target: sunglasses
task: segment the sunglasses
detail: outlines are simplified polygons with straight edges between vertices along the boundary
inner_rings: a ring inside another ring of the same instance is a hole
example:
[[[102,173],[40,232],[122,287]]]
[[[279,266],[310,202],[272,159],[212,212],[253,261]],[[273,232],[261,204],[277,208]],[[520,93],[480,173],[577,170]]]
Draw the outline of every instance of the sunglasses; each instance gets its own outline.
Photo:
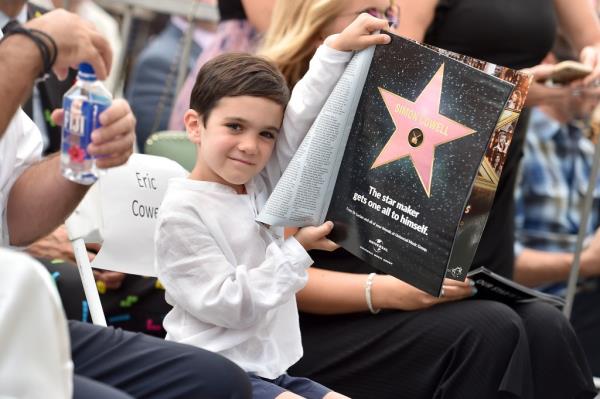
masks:
[[[396,12],[396,7],[391,6],[383,11],[373,7],[362,10],[358,14],[362,13],[366,13],[377,18],[386,19],[388,23],[391,28],[396,28],[398,25],[398,16]]]

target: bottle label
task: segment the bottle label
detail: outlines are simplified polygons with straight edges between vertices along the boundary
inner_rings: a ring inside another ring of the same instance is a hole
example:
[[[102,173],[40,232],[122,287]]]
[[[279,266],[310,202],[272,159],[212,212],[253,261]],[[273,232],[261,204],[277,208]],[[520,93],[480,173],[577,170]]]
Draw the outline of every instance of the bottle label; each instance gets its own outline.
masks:
[[[74,97],[73,98],[65,97],[63,102],[64,114],[63,131],[62,150],[63,154],[67,154],[71,163],[78,164],[91,159],[87,151],[87,147],[91,141],[91,134],[96,128],[100,127],[99,116],[108,106],[108,104],[89,102],[82,98]]]

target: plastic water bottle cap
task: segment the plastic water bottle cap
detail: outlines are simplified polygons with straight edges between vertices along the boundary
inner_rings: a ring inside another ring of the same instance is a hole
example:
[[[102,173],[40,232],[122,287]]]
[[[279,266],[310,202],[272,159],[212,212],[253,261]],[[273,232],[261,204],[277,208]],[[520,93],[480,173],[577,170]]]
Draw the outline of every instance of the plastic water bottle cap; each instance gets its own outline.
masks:
[[[87,74],[95,74],[95,72],[91,64],[85,63],[80,63],[79,66],[79,72],[81,72]]]
[[[90,64],[86,63],[81,63],[79,66],[78,79],[92,82],[96,80],[97,79],[93,68]]]

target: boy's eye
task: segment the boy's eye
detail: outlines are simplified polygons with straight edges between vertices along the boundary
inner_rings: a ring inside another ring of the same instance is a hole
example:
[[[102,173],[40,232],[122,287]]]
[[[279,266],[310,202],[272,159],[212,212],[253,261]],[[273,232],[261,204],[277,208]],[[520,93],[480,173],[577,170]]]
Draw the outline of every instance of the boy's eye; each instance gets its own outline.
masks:
[[[232,130],[237,131],[238,131],[242,130],[242,126],[238,123],[227,123],[226,126],[227,127]]]
[[[264,137],[268,139],[275,139],[276,137],[277,136],[273,133],[268,131],[264,131],[260,133],[262,137]]]

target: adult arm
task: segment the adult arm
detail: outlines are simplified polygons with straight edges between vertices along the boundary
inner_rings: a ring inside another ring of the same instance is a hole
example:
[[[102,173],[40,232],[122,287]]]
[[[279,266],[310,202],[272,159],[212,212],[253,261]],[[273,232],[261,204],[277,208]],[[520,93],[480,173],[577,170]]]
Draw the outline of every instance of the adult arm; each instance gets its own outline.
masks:
[[[59,78],[66,78],[69,66],[77,67],[80,62],[85,61],[91,63],[100,79],[104,79],[109,71],[112,55],[108,43],[93,28],[91,24],[82,20],[74,14],[61,10],[55,10],[28,22],[25,27],[40,30],[51,36],[57,44],[57,57],[53,70]],[[9,36],[0,43],[0,91],[3,95],[3,104],[0,108],[0,139],[3,135],[9,123],[19,106],[31,92],[34,80],[41,74],[43,66],[39,50],[30,38],[20,34]]]
[[[90,187],[74,183],[62,177],[60,170],[60,157],[56,154],[31,166],[22,173],[13,186],[10,192],[7,209],[7,221],[10,240],[10,244],[20,246],[26,245],[51,232],[56,226],[60,225],[75,208]]]
[[[575,51],[579,53],[580,61],[593,68],[593,72],[580,82],[574,84],[588,84],[600,78],[600,26],[596,12],[590,2],[586,0],[554,0],[554,6],[558,18],[559,26],[569,40]],[[531,86],[526,101],[527,106],[552,104],[563,101],[565,97],[571,94],[572,87],[548,87],[542,83],[547,77],[549,70],[544,64],[526,70],[534,74],[534,81]]]
[[[580,61],[595,69],[585,80],[584,78],[584,83],[588,83],[600,77],[600,24],[598,20],[597,14],[591,2],[586,0],[554,0],[554,3],[560,26],[573,47],[579,53]]]
[[[30,166],[20,175],[10,190],[7,206],[7,224],[11,244],[21,246],[27,245],[48,234],[64,221],[67,216],[73,211],[90,186],[83,186],[66,180],[60,173],[60,158],[55,155]],[[102,168],[114,167],[125,163],[132,152],[135,135],[135,120],[127,102],[123,100],[116,100],[100,117],[101,127],[92,133],[92,141],[87,151],[92,155],[102,157],[97,160],[97,167]],[[53,114],[54,122],[59,123],[62,119],[62,110]]]
[[[42,60],[34,43],[27,37],[20,35],[13,35],[0,43],[0,91],[3,95],[2,107],[0,107],[0,138],[4,135],[9,123],[20,105],[25,100],[32,89],[34,80],[42,72]]]
[[[549,283],[564,281],[568,278],[570,266],[572,262],[573,256],[568,253],[559,253],[536,250],[525,247],[515,259],[514,280],[526,286],[534,287]]]
[[[574,257],[573,253],[561,252],[549,252],[537,250],[529,248],[524,248],[517,257],[515,261],[514,280],[525,285],[533,287],[546,284],[566,281],[569,276],[570,270]],[[600,230],[596,232],[588,247],[583,250],[580,260],[580,276],[586,278],[600,276]]]
[[[333,271],[312,267],[308,270],[309,276],[307,285],[297,295],[299,309],[305,312],[320,314],[336,314],[368,311],[365,294],[365,285],[368,275]],[[462,282],[446,279],[443,286],[445,296],[438,298],[430,295],[392,276],[386,275],[375,275],[371,291],[372,306],[377,309],[414,310],[423,309],[437,304],[466,298],[472,295],[473,291],[469,281]]]
[[[592,73],[581,82],[574,84],[589,84],[600,77],[600,25],[595,11],[591,3],[586,0],[553,0],[560,27],[579,56],[580,61],[594,69]],[[571,95],[572,87],[549,87],[543,84],[551,70],[551,66],[542,64],[526,70],[534,75],[534,81],[531,86],[526,101],[526,106],[545,105],[550,105],[564,101],[565,97]]]
[[[307,313],[324,314],[340,314],[369,311],[365,294],[366,282],[369,275],[326,270],[314,266],[308,269],[308,281],[305,287],[296,294],[299,309]],[[441,299],[434,297],[391,276],[383,275],[376,275],[373,279],[371,291],[372,308],[379,309],[412,310],[423,309],[438,303],[447,302],[462,299],[470,296],[474,293],[469,281],[463,283],[451,280],[444,280],[444,295]],[[295,228],[286,228],[286,237],[293,234],[298,230]]]

